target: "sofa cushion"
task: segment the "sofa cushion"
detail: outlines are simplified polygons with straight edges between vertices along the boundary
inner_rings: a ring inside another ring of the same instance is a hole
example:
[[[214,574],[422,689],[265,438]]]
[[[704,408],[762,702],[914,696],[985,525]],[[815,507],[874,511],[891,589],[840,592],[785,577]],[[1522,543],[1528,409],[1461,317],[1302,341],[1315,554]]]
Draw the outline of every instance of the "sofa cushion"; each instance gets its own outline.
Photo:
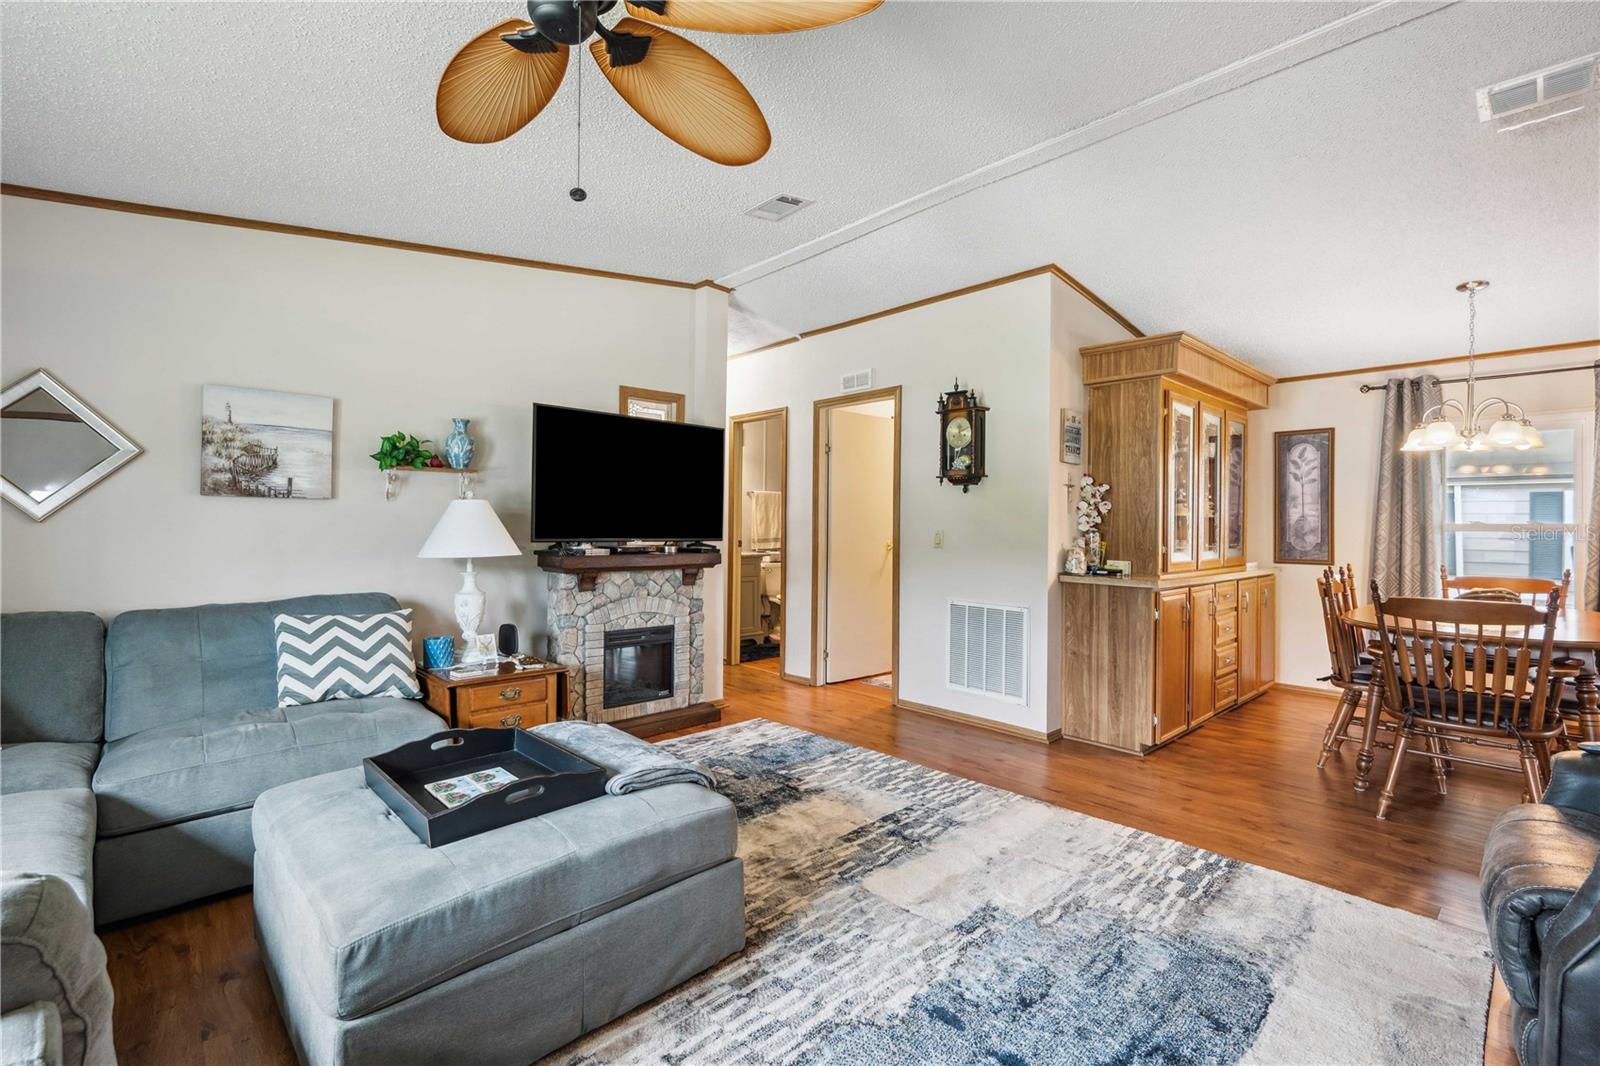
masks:
[[[68,788],[9,794],[0,805],[0,866],[7,876],[22,874],[52,875],[68,884],[92,914],[92,866],[97,806],[93,795],[88,789]]]
[[[59,1011],[53,1001],[45,1000],[20,1007],[0,1016],[0,1066],[60,1066],[62,1051],[62,1029]]]
[[[290,708],[269,707],[200,716],[108,742],[92,782],[99,801],[99,833],[104,838],[249,807],[263,790],[297,779],[360,764],[361,759],[443,730],[444,722],[418,702],[380,697],[337,701]]]
[[[3,676],[0,680],[0,740],[7,744],[38,741],[97,742],[102,736],[105,687],[104,662],[105,626],[99,617],[89,612],[27,612],[0,615],[0,660],[3,664]]]
[[[325,1014],[346,1019],[359,1017],[610,911],[734,857],[737,821],[730,801],[698,785],[680,784],[599,798],[430,850],[365,785],[362,771],[354,769],[288,784],[262,794],[254,809],[255,888],[298,934],[292,944],[277,946],[279,972],[288,971]]]
[[[89,788],[101,746],[96,743],[33,742],[0,746],[0,794],[67,788]]]
[[[300,706],[335,699],[386,696],[407,699],[421,698],[413,652],[411,609],[367,615],[279,615],[274,618],[277,659],[277,701],[280,706]]]
[[[206,714],[227,713],[272,706],[278,702],[273,620],[277,614],[371,614],[399,609],[392,596],[374,593],[310,596],[276,601],[126,612],[113,620],[106,638],[106,740],[115,740],[152,728],[183,722]]]
[[[42,1001],[55,1004],[61,1027],[60,1062],[65,1066],[113,1066],[116,1060],[112,1039],[112,989],[107,975],[105,951],[94,933],[91,916],[79,897],[59,878],[33,873],[0,878],[0,1011],[7,1013]]]

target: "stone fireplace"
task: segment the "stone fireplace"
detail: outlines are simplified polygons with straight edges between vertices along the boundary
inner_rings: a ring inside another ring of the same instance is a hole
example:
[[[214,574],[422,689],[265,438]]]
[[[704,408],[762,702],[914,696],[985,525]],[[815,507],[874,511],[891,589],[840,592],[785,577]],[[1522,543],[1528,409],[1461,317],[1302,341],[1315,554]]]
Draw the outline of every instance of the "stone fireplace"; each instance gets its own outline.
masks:
[[[671,556],[589,558],[578,572],[554,569],[541,552],[541,565],[547,570],[549,658],[569,670],[567,717],[620,725],[632,720],[704,704],[704,603],[697,569],[598,569],[610,559],[655,567],[670,565]],[[615,673],[619,665],[625,673],[645,667],[654,675],[665,675],[664,666],[670,662],[670,678],[657,688],[671,691],[662,698],[639,698],[645,690],[637,685],[618,703],[618,678],[613,678],[611,706],[607,706],[607,634],[613,635],[610,659]],[[648,641],[632,645],[632,651],[619,654],[618,635],[624,640]],[[660,650],[665,631],[670,631],[670,657],[663,657]],[[654,635],[640,639],[640,630]]]

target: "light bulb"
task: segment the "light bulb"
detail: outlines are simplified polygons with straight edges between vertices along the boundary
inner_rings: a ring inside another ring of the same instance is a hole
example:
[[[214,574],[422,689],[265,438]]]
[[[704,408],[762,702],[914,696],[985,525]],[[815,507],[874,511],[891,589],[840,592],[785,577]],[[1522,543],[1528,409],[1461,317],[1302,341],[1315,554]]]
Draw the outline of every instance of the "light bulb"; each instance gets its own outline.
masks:
[[[1522,424],[1508,415],[1494,422],[1487,431],[1488,440],[1498,447],[1517,447],[1524,438],[1524,433]]]

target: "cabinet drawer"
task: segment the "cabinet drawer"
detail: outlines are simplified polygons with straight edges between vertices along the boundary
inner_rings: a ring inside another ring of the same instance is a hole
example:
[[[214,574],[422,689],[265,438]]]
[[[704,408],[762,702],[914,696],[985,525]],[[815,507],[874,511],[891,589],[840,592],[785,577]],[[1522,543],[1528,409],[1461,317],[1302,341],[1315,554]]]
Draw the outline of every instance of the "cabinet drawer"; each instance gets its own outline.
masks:
[[[1232,643],[1237,640],[1238,620],[1237,611],[1230,609],[1225,611],[1221,610],[1219,605],[1215,623],[1215,641],[1218,646]]]
[[[1218,711],[1231,707],[1237,702],[1237,674],[1231,674],[1226,677],[1219,677],[1216,682],[1215,690],[1216,700],[1215,706]]]
[[[505,708],[515,708],[522,704],[543,703],[550,697],[552,678],[547,675],[527,678],[509,677],[495,684],[475,685],[459,690],[457,694],[458,710],[462,717],[472,718]]]
[[[547,723],[555,719],[552,703],[543,701],[536,703],[526,703],[508,704],[470,714],[463,712],[461,716],[463,726],[467,728],[526,728]]]
[[[1216,607],[1219,612],[1225,609],[1231,610],[1237,606],[1238,598],[1238,581],[1219,582],[1215,587]]]
[[[1236,643],[1231,642],[1226,645],[1217,648],[1215,655],[1215,673],[1220,677],[1225,674],[1236,673],[1238,662],[1238,648]]]

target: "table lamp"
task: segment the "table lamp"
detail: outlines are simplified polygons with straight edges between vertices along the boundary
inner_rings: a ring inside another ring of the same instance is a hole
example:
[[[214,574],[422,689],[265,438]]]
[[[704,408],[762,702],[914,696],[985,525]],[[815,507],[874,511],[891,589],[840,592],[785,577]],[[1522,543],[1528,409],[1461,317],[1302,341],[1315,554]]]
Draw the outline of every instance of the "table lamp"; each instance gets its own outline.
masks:
[[[419,552],[418,558],[447,558],[464,559],[463,582],[454,599],[454,613],[465,643],[463,661],[482,660],[485,656],[477,647],[478,630],[485,612],[485,595],[476,582],[474,558],[521,556],[521,550],[503,526],[487,500],[466,498],[451,501]]]

